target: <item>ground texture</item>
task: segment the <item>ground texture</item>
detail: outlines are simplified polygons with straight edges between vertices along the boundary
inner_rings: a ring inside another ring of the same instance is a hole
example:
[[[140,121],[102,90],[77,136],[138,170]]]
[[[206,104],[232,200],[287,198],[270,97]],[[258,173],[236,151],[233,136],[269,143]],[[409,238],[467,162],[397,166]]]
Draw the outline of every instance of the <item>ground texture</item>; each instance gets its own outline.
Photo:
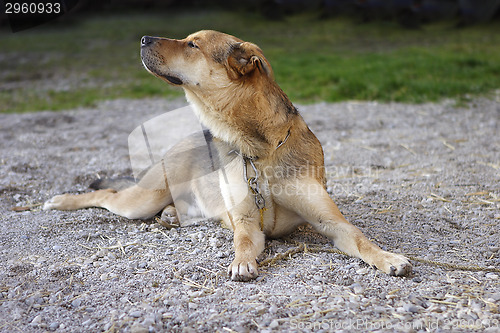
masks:
[[[331,243],[308,227],[302,227],[288,238],[267,241],[258,280],[246,283],[230,281],[225,271],[233,257],[232,234],[214,221],[169,230],[155,221],[131,221],[101,209],[88,209],[74,212],[42,211],[38,205],[59,192],[85,192],[89,184],[98,177],[131,175],[127,138],[135,127],[157,115],[184,105],[183,100],[120,100],[102,103],[95,108],[66,111],[0,115],[0,332],[152,332],[175,331],[197,332],[294,331],[403,331],[410,332],[477,331],[500,332],[500,236],[500,101],[493,99],[480,99],[460,108],[452,103],[414,105],[365,103],[318,104],[298,107],[303,116],[323,144],[328,173],[328,190],[348,219],[383,248],[425,260],[490,270],[469,271],[452,267],[438,266],[413,260],[414,272],[407,278],[391,277],[371,268],[359,260],[331,252]],[[12,207],[32,206],[31,210],[13,211]]]

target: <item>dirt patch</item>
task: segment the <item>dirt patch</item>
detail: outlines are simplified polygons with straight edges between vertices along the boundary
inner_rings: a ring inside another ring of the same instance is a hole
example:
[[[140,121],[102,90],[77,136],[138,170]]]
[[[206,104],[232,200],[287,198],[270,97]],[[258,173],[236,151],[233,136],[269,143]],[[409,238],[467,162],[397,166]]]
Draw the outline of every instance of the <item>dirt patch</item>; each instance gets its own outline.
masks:
[[[262,261],[289,250],[290,256],[265,267],[256,281],[244,283],[230,281],[225,270],[232,260],[232,234],[211,220],[189,227],[167,230],[154,221],[130,221],[98,208],[71,212],[32,210],[14,213],[10,207],[36,205],[59,193],[86,191],[89,183],[99,175],[111,177],[131,174],[126,138],[135,127],[157,115],[184,105],[183,101],[151,100],[120,100],[102,103],[95,109],[0,115],[0,302],[0,331],[65,332],[88,331],[158,332],[165,331],[344,331],[367,330],[392,331],[479,331],[498,332],[500,328],[499,273],[484,271],[473,272],[414,262],[414,273],[406,278],[394,278],[372,269],[360,260],[329,252],[332,243],[309,228],[302,228],[285,240],[268,240]],[[383,248],[431,261],[495,269],[500,267],[500,101],[481,99],[461,109],[450,103],[415,105],[363,103],[317,104],[298,108],[324,146],[328,175],[328,190],[348,219]]]

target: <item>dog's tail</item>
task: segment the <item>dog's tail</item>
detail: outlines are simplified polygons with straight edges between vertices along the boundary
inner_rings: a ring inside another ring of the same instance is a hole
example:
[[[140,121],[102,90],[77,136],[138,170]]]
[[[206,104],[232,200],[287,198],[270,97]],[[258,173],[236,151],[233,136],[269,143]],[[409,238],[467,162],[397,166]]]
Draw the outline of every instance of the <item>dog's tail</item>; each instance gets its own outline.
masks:
[[[119,178],[105,178],[99,179],[91,183],[89,186],[90,189],[98,190],[103,189],[112,189],[116,191],[123,190],[132,186],[136,184],[136,183],[133,177],[121,177]]]

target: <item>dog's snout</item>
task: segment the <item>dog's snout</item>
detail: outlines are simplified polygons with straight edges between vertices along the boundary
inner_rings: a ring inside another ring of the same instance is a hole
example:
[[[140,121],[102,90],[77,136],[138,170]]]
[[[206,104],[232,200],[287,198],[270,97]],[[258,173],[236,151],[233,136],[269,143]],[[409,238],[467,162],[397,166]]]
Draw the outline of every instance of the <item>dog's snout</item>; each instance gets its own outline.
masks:
[[[149,36],[143,36],[141,39],[141,46],[145,46],[149,45],[153,42],[153,38]]]

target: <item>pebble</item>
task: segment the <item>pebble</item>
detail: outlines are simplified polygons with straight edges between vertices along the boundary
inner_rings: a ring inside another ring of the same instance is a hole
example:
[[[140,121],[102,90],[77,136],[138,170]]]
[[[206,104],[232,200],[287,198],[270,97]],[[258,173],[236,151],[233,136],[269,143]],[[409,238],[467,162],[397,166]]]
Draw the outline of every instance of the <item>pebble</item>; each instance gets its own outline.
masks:
[[[365,275],[369,273],[370,269],[365,267],[363,268],[359,268],[361,269],[356,270],[356,274],[361,275]]]
[[[364,291],[364,289],[359,283],[355,283],[351,285],[351,289],[352,288],[354,293],[357,294],[362,294]]]
[[[420,307],[410,303],[406,303],[408,304],[403,305],[403,310],[407,312],[414,313],[418,313],[420,311]]]
[[[313,279],[319,282],[326,282],[326,279],[322,276],[317,274],[313,276]]]
[[[36,315],[32,321],[31,321],[30,325],[35,326],[37,326],[41,324],[42,322],[42,317],[41,315],[37,315],[37,317]]]
[[[83,322],[82,321],[82,326],[87,327],[91,325],[93,321],[92,319],[89,319],[87,320]]]
[[[279,327],[279,323],[278,320],[274,319],[275,320],[272,320],[268,327],[271,329],[273,329]]]
[[[218,258],[225,258],[229,256],[230,255],[226,252],[218,251],[215,256]]]
[[[142,316],[142,312],[139,310],[135,310],[137,311],[133,311],[130,313],[129,314],[131,317],[138,318]]]
[[[150,315],[146,316],[142,323],[143,326],[148,327],[154,325],[156,322],[156,318],[154,314],[148,314]]]
[[[53,250],[57,251],[63,248],[61,247],[63,246],[57,245],[55,245],[51,248],[53,248]]]
[[[490,246],[489,249],[491,252],[498,252],[500,250],[500,246]]]
[[[76,299],[71,302],[71,306],[74,308],[76,308],[80,307],[82,303],[82,299],[80,298],[78,298]]]
[[[59,322],[52,322],[49,326],[49,330],[54,331],[59,328],[60,325]]]
[[[130,331],[132,333],[148,333],[149,331],[149,329],[142,325],[138,323],[134,323],[131,328]]]
[[[498,275],[492,272],[487,273],[485,276],[487,279],[493,280],[497,280],[499,278]]]

